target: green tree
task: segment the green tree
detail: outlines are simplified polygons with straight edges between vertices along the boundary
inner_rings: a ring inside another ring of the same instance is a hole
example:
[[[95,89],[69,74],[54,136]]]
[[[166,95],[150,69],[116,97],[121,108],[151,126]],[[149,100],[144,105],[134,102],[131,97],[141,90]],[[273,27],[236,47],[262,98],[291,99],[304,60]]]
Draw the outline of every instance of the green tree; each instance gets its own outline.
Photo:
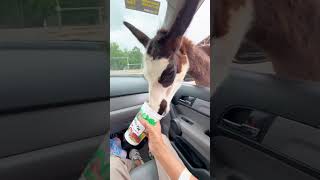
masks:
[[[110,57],[111,61],[110,64],[110,68],[113,70],[122,70],[126,68],[127,68],[127,60],[124,58],[128,58],[129,64],[138,64],[142,64],[143,55],[141,51],[138,47],[134,47],[134,48],[130,50],[126,49],[122,50],[118,44],[114,42],[113,41],[110,45]],[[140,68],[140,66],[138,65],[134,66],[130,66],[130,68],[135,69]]]
[[[123,70],[127,65],[127,63],[125,59],[118,59],[120,58],[124,58],[128,57],[128,55],[120,49],[119,45],[117,43],[113,42],[112,42],[110,46],[110,60],[111,60],[110,64],[110,68],[113,70]]]

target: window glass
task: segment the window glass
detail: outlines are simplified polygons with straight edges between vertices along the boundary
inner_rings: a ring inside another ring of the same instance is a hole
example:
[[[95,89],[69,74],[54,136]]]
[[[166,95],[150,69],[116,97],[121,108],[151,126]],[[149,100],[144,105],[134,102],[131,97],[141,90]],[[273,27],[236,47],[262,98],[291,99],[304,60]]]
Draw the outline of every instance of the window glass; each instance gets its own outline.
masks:
[[[105,6],[106,1],[102,0],[2,0],[0,3],[0,42],[25,41],[36,41],[38,40],[45,41],[49,40],[62,41],[70,40],[75,41],[105,41],[106,37],[106,31],[105,24],[106,20],[105,15],[106,15]]]
[[[185,36],[191,40],[195,43],[199,43],[203,40],[210,36],[210,0],[205,0],[201,5],[200,7],[193,18],[193,19],[185,35]]]
[[[142,74],[143,64],[142,62],[145,49],[142,45],[123,24],[123,21],[127,21],[140,29],[151,38],[155,36],[157,30],[161,28],[165,18],[167,7],[167,0],[160,0],[160,7],[159,14],[155,15],[125,8],[125,1],[111,0],[110,29],[110,38],[111,42],[110,47],[111,48],[110,63],[111,75],[119,75]],[[185,35],[196,44],[199,43],[210,35],[210,0],[205,0],[196,13]]]
[[[137,74],[142,74],[143,64],[142,62],[145,49],[143,46],[135,37],[123,24],[124,20],[132,24],[136,27],[141,30],[150,37],[154,37],[158,29],[160,29],[162,24],[164,20],[167,7],[167,0],[160,0],[160,7],[159,14],[157,15],[147,13],[130,9],[126,9],[124,0],[111,0],[110,3],[110,44],[110,75]]]

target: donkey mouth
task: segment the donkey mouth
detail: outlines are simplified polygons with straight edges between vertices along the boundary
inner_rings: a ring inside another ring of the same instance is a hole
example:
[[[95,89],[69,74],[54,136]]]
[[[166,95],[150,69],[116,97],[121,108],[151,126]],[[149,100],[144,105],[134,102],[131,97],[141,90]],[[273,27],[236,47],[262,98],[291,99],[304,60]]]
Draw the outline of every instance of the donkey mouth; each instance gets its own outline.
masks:
[[[167,107],[167,101],[163,99],[160,104],[161,105],[155,106],[154,105],[154,104],[149,101],[147,101],[147,102],[153,110],[159,114],[160,115],[165,116],[169,111]]]

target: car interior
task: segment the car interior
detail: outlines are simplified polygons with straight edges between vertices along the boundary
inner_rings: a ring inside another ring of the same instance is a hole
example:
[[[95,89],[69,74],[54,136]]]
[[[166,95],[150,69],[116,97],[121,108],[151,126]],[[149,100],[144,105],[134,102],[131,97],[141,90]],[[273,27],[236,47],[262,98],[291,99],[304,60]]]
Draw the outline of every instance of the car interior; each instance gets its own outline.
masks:
[[[69,180],[78,179],[92,156],[110,128],[110,138],[117,136],[121,138],[143,103],[148,100],[148,84],[142,74],[131,74],[111,75],[109,88],[107,77],[109,64],[105,41],[58,40],[50,41],[21,41],[22,34],[9,36],[0,34],[0,55],[1,59],[0,74],[0,145],[0,179],[11,180],[22,179]],[[215,88],[200,87],[190,82],[188,76],[172,100],[170,112],[161,121],[162,131],[168,138],[184,164],[193,175],[200,179],[237,180],[268,180],[272,179],[313,180],[320,179],[320,162],[316,157],[320,157],[320,123],[319,119],[320,95],[320,83],[316,82],[280,78],[275,75],[266,55],[249,42],[244,41],[225,78],[218,78],[226,66],[225,62],[213,62],[215,79],[214,84]],[[131,179],[158,180],[156,162],[149,157],[148,146],[146,139],[137,147],[145,163],[130,172]],[[168,1],[164,27],[170,26],[184,0]],[[4,37],[10,40],[15,36],[20,38],[13,41],[4,41]],[[110,122],[105,120],[110,116]]]
[[[181,159],[192,174],[201,179],[210,179],[210,101],[210,88],[197,86],[192,83],[185,81],[172,100],[170,112],[160,121],[162,129],[162,133],[168,137],[173,147],[176,151]],[[143,76],[143,74],[137,75],[122,74],[120,75],[111,75],[110,80],[110,136],[111,138],[116,136],[123,140],[123,134],[127,129],[143,103],[148,100],[148,83]],[[149,157],[148,145],[145,140],[136,147],[140,153],[145,163],[138,167],[131,170],[130,174],[132,179],[141,179],[141,175],[147,180],[151,179],[153,180],[158,179],[156,164],[154,160]],[[185,2],[183,1],[167,1],[168,4],[164,22],[164,26],[170,25],[170,23],[175,17],[179,7]]]
[[[226,76],[220,71],[214,71],[214,76],[224,76],[226,78],[216,77],[215,88],[212,88],[211,107],[211,179],[231,180],[235,179],[240,180],[253,180],[257,179],[262,180],[279,179],[314,180],[320,178],[320,162],[317,158],[320,154],[319,142],[320,128],[320,124],[318,110],[320,99],[320,86],[319,82],[306,81],[301,80],[280,78],[274,72],[267,56],[262,51],[251,46],[245,41],[244,41],[233,63],[229,67],[229,72]],[[227,66],[226,62],[214,62],[213,65],[217,69],[226,69],[219,66]]]
[[[176,94],[172,102],[170,112],[165,118],[160,121],[162,128],[162,133],[168,136],[174,148],[190,172],[200,178],[208,179],[210,176],[209,170],[210,164],[210,140],[209,136],[210,130],[210,94],[209,88],[198,87],[185,82]],[[147,82],[143,76],[111,76],[110,83],[110,129],[111,137],[117,136],[121,138],[143,103],[148,100],[148,87]],[[148,147],[147,143],[141,143],[136,147],[140,152],[145,164],[134,169],[130,172],[133,180],[141,178],[141,174],[145,174],[145,179],[150,179],[157,178],[157,171],[155,161],[149,158]],[[125,89],[123,86],[131,87]]]
[[[28,179],[63,179],[67,180],[78,179],[90,158],[96,150],[105,135],[109,125],[106,119],[108,115],[107,86],[106,80],[107,67],[105,48],[105,43],[97,42],[75,42],[71,41],[35,42],[19,42],[1,43],[0,48],[1,63],[0,78],[1,85],[0,94],[1,103],[0,108],[0,177],[7,180]]]
[[[318,115],[317,110],[319,106],[319,84],[312,82],[304,82],[293,80],[283,80],[269,74],[256,73],[237,69],[233,69],[230,74],[221,84],[217,89],[212,98],[213,104],[212,103],[211,115],[213,119],[212,127],[213,137],[211,140],[213,154],[212,161],[212,174],[218,179],[288,179],[319,179],[319,162],[315,157],[319,157],[319,143],[318,138],[320,133]]]
[[[99,6],[99,10],[106,10],[102,1],[77,1],[73,0],[41,1],[10,1],[1,1],[0,26],[0,101],[0,179],[7,180],[32,179],[53,180],[77,180],[106,135],[109,124],[107,120],[109,107],[108,98],[109,89],[107,81],[108,67],[105,38],[106,31],[102,15],[100,21],[97,9],[74,11],[65,13],[60,16],[60,26],[58,22],[57,12],[55,8],[60,1],[60,8],[76,8],[86,6]],[[39,11],[43,13],[51,14],[50,19],[42,20]],[[53,11],[47,12],[53,7]]]

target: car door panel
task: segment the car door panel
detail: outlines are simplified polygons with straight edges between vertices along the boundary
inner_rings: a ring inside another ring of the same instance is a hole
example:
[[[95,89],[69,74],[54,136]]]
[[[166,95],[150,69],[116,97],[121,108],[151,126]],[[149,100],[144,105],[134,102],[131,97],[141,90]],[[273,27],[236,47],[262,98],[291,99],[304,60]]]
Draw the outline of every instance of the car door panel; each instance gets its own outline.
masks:
[[[197,155],[195,157],[195,151],[190,144],[186,143],[182,143],[181,145],[178,145],[177,141],[178,139],[182,140],[179,138],[180,137],[176,138],[172,144],[173,147],[176,151],[178,155],[190,172],[199,179],[209,179],[210,177],[210,173],[207,169],[203,168],[206,166],[201,163],[204,159]],[[196,162],[195,164],[195,159],[197,159]],[[193,159],[191,162],[190,159]],[[188,150],[188,154],[187,152]]]
[[[320,98],[319,84],[310,82],[281,79],[272,75],[262,74],[233,69],[230,74],[218,88],[213,97],[213,108],[211,111],[214,121],[212,125],[214,137],[211,142],[215,144],[212,162],[214,171],[218,178],[230,176],[236,174],[243,179],[289,179],[315,179],[320,177],[319,164],[314,157],[319,157],[319,143],[317,139],[320,131],[318,127],[319,123],[317,109]],[[256,116],[258,111],[259,112],[268,116]],[[225,168],[230,168],[229,173],[222,170]],[[262,171],[271,171],[268,173],[255,173]],[[305,102],[315,102],[313,103],[303,103]],[[247,161],[246,165],[242,161]]]
[[[320,163],[319,159],[314,157],[320,157],[320,129],[312,127],[293,121],[281,117],[277,117],[262,141],[262,145],[266,146],[273,149],[285,154],[290,157],[294,157],[296,159],[308,165],[309,166],[320,170]]]
[[[129,127],[130,124],[139,110],[142,105],[143,104],[139,105],[138,105],[113,111],[110,112],[111,128],[111,134],[113,134],[121,131]]]
[[[49,180],[62,179],[75,180],[79,178],[81,171],[78,171],[85,168],[86,164],[96,150],[97,149],[97,145],[101,143],[104,136],[96,136],[98,137],[89,138],[62,144],[54,146],[33,151],[29,151],[25,153],[18,154],[0,159],[0,173],[1,179],[11,180],[24,179],[44,179]]]
[[[110,79],[110,97],[115,97],[131,95],[145,93],[149,92],[148,91],[148,84],[147,82],[142,75],[138,75],[134,76],[135,75],[129,76],[122,75],[124,76],[112,76]]]
[[[108,91],[106,78],[107,70],[107,58],[104,47],[104,43],[94,42],[55,42],[25,43],[16,42],[6,44],[0,43],[1,64],[0,69],[0,97],[1,101],[0,110],[0,141],[2,145],[0,151],[0,178],[5,179],[77,179],[100,143],[108,128],[109,124],[107,120],[109,104],[107,97]]]
[[[207,135],[210,130],[210,101],[209,103],[210,90],[209,88],[199,87],[185,83],[184,83],[175,95],[173,99],[173,102],[171,110],[171,118],[170,137],[173,141],[173,146],[176,150],[183,161],[190,171],[199,178],[202,179],[202,178],[207,179],[209,178],[210,155],[210,137]]]
[[[210,115],[210,103],[207,101],[205,101],[201,99],[197,98],[196,100],[195,98],[194,104],[193,102],[192,108],[200,112],[201,112],[206,115]]]
[[[180,126],[182,132],[181,135],[185,140],[189,142],[192,146],[196,148],[200,154],[209,160],[210,158],[210,137],[205,132],[209,130],[210,124],[210,120],[208,117],[198,113],[182,105],[177,105],[176,107],[176,111],[179,112],[178,116],[176,119]]]
[[[110,81],[110,120],[111,128],[110,130],[111,134],[118,133],[128,128],[129,125],[139,110],[141,106],[144,102],[148,100],[148,89],[146,80],[142,76],[136,75],[138,76],[111,76]]]
[[[41,110],[3,116],[0,117],[0,126],[2,130],[0,132],[0,143],[5,145],[0,150],[0,157],[4,157],[30,151],[79,140],[104,134],[106,130],[106,122],[100,120],[104,118],[105,113],[101,113],[107,107],[105,102],[100,102],[98,103],[92,103],[81,105],[66,106],[57,108],[52,108],[45,110]]]
[[[250,146],[233,138],[231,138],[224,136],[218,136],[214,138],[215,147],[214,148],[214,159],[212,163],[213,167],[212,178],[220,179],[225,180],[225,179],[234,178],[241,180],[253,180],[257,179],[261,180],[280,179],[288,179],[289,176],[290,179],[299,180],[303,179],[306,180],[313,180],[318,179],[302,172],[278,159],[277,159]],[[222,166],[220,162],[225,162]]]
[[[119,132],[127,128],[139,110],[141,106],[148,98],[148,94],[146,93],[141,93],[143,94],[127,95],[129,96],[114,97],[110,99],[110,118],[111,130],[111,134]]]
[[[178,123],[182,131],[182,135],[175,139],[171,139],[173,146],[184,162],[186,166],[196,173],[198,177],[202,177],[209,178],[210,173],[208,172],[210,156],[210,139],[207,132],[210,128],[210,101],[209,103],[210,96],[208,88],[201,88],[188,84],[184,84],[178,91],[174,97],[171,106],[171,111],[161,121],[162,133],[169,135],[169,130],[174,131],[176,130],[171,128],[172,122]],[[148,90],[147,81],[141,76],[116,76],[110,78],[111,97],[110,102],[111,134],[117,133],[127,129],[129,125],[143,103],[148,100]],[[179,100],[185,97],[197,97],[192,100],[194,105],[188,106]],[[126,87],[131,87],[129,88],[124,88],[124,83]],[[189,122],[185,121],[189,118]],[[189,160],[193,158],[193,162]],[[184,151],[187,149],[191,151]]]
[[[142,94],[127,95],[119,97],[112,97],[110,100],[110,111],[114,111],[139,105],[143,104],[144,102],[148,100],[148,93],[140,93]]]
[[[12,43],[9,45],[4,44],[0,45],[1,66],[0,77],[1,86],[7,88],[0,88],[0,95],[1,100],[0,109],[1,112],[27,110],[31,108],[40,108],[44,106],[62,105],[72,103],[79,103],[89,101],[95,101],[101,99],[107,90],[106,79],[101,73],[106,73],[106,70],[102,71],[101,64],[106,66],[106,62],[101,62],[106,58],[106,54],[101,43],[86,43],[63,42],[59,43],[28,43],[27,49],[22,49],[20,43]],[[97,88],[97,84],[101,84],[101,88]],[[76,80],[76,78],[82,79],[81,81]],[[93,87],[91,88],[83,88],[85,87]]]

